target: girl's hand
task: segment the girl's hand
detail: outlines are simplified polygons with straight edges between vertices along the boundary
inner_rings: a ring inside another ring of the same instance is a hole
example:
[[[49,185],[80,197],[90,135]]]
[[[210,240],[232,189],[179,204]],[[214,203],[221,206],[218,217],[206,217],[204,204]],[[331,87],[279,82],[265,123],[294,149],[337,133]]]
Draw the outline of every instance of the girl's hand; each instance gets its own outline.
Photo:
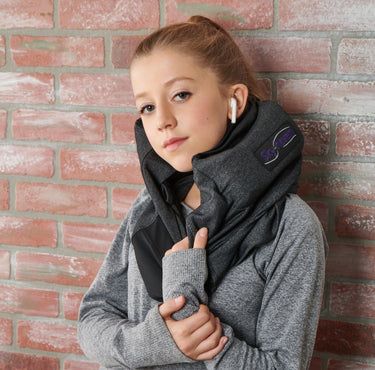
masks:
[[[159,311],[179,350],[193,360],[207,360],[211,359],[219,353],[223,348],[228,338],[222,335],[222,330],[219,319],[214,317],[207,306],[201,305],[197,313],[185,319],[178,321],[174,320],[170,315],[182,308],[185,302],[185,298],[182,296],[169,300],[159,306]]]
[[[194,244],[193,248],[198,248],[203,249],[206,247],[208,235],[208,231],[207,228],[201,228],[197,233],[194,240]],[[186,237],[177,243],[170,249],[165,252],[165,256],[175,251],[183,250],[185,249],[189,249],[189,244],[188,237]]]

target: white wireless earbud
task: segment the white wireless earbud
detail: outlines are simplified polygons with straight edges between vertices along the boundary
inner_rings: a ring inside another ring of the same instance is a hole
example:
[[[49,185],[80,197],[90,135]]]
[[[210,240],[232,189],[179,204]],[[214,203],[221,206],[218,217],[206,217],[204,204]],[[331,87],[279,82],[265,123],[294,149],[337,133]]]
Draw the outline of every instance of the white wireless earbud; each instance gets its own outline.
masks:
[[[232,109],[231,122],[233,124],[237,123],[236,122],[237,105],[237,103],[236,99],[232,97],[231,99],[231,103],[230,104]]]

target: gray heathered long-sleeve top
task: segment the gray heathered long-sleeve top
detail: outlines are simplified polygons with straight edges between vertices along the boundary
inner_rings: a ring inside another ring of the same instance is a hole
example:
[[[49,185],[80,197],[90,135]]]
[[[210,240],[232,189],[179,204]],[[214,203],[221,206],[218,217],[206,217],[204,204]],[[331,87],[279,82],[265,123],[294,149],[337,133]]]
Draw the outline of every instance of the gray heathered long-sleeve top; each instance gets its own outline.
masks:
[[[223,350],[212,360],[194,361],[179,351],[158,311],[158,302],[149,297],[139,271],[130,237],[136,221],[150,200],[147,190],[142,190],[122,225],[93,284],[87,292],[81,304],[78,331],[79,342],[86,356],[102,365],[101,369],[221,369],[225,370],[250,369],[307,369],[312,355],[323,293],[325,262],[327,246],[320,223],[311,209],[296,195],[289,195],[276,237],[273,241],[255,250],[248,258],[228,272],[213,295],[208,298],[204,290],[204,283],[207,275],[206,254],[203,249],[190,249],[172,253],[163,258],[163,292],[164,300],[184,294],[187,302],[183,315],[187,316],[197,310],[196,304],[207,303],[211,311],[221,320],[223,332],[229,339]]]

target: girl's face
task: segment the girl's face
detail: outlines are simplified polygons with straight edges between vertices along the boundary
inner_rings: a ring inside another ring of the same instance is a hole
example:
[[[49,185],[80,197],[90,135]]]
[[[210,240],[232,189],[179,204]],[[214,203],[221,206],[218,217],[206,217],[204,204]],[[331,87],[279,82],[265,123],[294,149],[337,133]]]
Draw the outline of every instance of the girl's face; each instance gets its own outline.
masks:
[[[210,70],[199,66],[191,57],[169,49],[154,50],[150,55],[134,60],[131,67],[131,79],[136,105],[140,113],[148,140],[157,154],[180,172],[192,171],[192,157],[197,154],[211,149],[217,145],[224,135],[227,127],[228,112],[230,111],[228,101],[229,97],[223,95],[216,77]]]

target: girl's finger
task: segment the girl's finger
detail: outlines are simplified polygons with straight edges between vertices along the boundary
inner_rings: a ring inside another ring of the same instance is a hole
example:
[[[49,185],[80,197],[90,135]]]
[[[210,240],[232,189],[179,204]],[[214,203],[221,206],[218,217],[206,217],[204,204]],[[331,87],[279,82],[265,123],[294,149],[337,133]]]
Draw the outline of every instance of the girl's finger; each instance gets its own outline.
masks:
[[[194,244],[193,248],[199,248],[203,249],[206,247],[208,236],[208,229],[204,227],[199,230],[198,231],[195,237]]]

